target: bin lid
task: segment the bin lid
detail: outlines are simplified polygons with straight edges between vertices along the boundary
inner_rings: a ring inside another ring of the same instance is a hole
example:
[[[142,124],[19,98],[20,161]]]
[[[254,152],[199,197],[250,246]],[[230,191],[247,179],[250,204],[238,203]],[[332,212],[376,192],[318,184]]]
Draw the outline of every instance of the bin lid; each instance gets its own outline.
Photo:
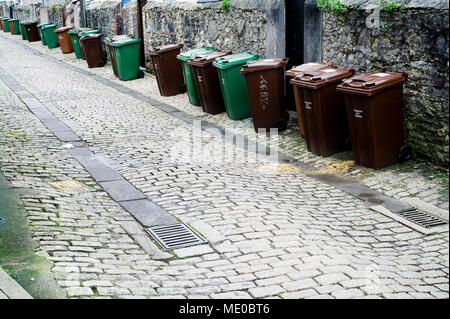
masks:
[[[37,26],[37,22],[35,21],[28,21],[30,22],[25,22],[25,26],[30,26],[28,25],[36,24]]]
[[[232,54],[225,57],[217,58],[213,63],[214,66],[220,69],[228,69],[236,66],[240,66],[244,65],[247,61],[256,60],[258,60],[260,56],[256,54],[249,52],[246,52],[242,53]]]
[[[95,33],[91,34],[87,34],[81,37],[80,36],[80,41],[84,42],[87,41],[103,37],[103,34],[101,33]]]
[[[40,23],[42,24],[38,24],[38,28],[42,28],[44,26],[52,24],[50,23]]]
[[[290,81],[291,84],[302,87],[314,89],[318,89],[326,85],[342,81],[342,80],[350,77],[354,74],[354,70],[338,68],[336,67],[330,67],[321,70],[307,71],[300,73],[294,78]]]
[[[71,26],[65,26],[67,27],[62,27],[55,30],[55,33],[60,33],[65,32],[74,28]]]
[[[374,95],[379,92],[402,83],[407,80],[408,75],[405,73],[396,73],[381,71],[379,71],[353,77],[344,81],[344,82],[337,87],[337,90],[341,92],[369,96]]]
[[[311,63],[307,63],[296,66],[291,69],[286,71],[286,76],[291,78],[296,76],[297,75],[302,72],[318,70],[326,68],[333,67],[333,65],[327,63],[321,62],[309,62]]]
[[[43,30],[53,28],[55,28],[59,25],[55,24],[49,24],[42,26],[41,30],[42,29]]]
[[[229,55],[231,54],[231,52],[217,51],[210,51],[212,52],[208,52],[194,56],[188,61],[188,64],[191,65],[195,66],[204,67],[212,64],[216,58]]]
[[[83,28],[73,28],[67,32],[70,34],[78,34],[78,33],[83,31],[96,30],[93,28],[81,27]]]
[[[88,34],[95,34],[103,32],[100,30],[102,29],[90,29],[86,30],[82,30],[78,31],[77,35],[79,36],[77,37],[82,37]]]
[[[134,37],[134,36],[130,34],[128,35],[114,35],[105,37],[103,41],[105,43],[109,43],[117,40],[126,38],[130,38]]]
[[[119,39],[109,44],[110,46],[115,47],[121,47],[132,44],[136,43],[140,43],[141,41],[141,39],[139,38],[121,38],[123,39]]]
[[[155,56],[163,54],[171,51],[178,50],[184,47],[184,46],[185,45],[181,44],[176,45],[173,44],[169,45],[161,46],[149,51],[149,55],[151,56]]]
[[[194,56],[214,51],[218,51],[218,49],[214,47],[201,47],[203,48],[199,48],[195,49],[180,53],[177,57],[177,59],[178,59],[185,62],[189,61],[190,58]]]
[[[25,25],[29,23],[33,23],[36,21],[23,21],[18,24]]]
[[[247,74],[260,71],[275,69],[283,69],[286,67],[288,60],[287,58],[282,59],[280,58],[276,58],[272,59],[265,59],[254,61],[248,61],[244,66],[243,64],[243,69],[241,70],[241,74]]]
[[[19,19],[10,19],[7,21],[13,21],[11,22],[19,21]]]

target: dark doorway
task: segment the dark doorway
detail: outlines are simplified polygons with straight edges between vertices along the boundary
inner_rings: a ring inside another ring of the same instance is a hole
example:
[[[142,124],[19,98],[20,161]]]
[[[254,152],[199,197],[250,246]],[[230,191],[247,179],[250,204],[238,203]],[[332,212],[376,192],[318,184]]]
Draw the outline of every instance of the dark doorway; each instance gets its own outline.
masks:
[[[145,62],[145,51],[144,40],[143,19],[143,8],[146,4],[148,0],[138,0],[137,3],[137,21],[138,37],[141,38],[140,49],[140,66],[145,68],[146,63]]]
[[[286,20],[286,55],[289,59],[287,68],[289,69],[298,65],[303,64],[304,60],[304,0],[285,0]],[[286,102],[289,110],[296,110],[293,90],[288,79],[286,85]]]

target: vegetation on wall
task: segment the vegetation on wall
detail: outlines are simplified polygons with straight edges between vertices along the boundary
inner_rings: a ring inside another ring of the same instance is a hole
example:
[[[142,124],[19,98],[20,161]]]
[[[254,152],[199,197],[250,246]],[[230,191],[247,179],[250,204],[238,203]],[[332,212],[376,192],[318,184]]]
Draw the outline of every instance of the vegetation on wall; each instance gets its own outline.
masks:
[[[339,0],[316,0],[317,2],[317,8],[322,11],[325,12],[329,12],[338,15],[344,13],[348,11],[348,6],[344,4]]]

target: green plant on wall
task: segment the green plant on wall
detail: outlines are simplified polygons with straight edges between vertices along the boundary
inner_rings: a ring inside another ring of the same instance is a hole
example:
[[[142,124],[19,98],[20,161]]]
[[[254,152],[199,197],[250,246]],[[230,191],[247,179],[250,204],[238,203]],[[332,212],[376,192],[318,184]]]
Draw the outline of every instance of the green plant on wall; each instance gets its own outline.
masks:
[[[400,1],[399,1],[379,0],[381,1],[376,4],[379,9],[383,11],[389,16],[390,16],[395,12],[402,9],[407,7],[407,6],[400,3]],[[389,30],[390,28],[390,24],[384,21],[381,24],[381,28],[385,31]]]
[[[401,4],[400,1],[393,1],[385,0],[381,0],[381,1],[377,3],[377,7],[384,11],[388,13],[391,13],[397,10],[399,10],[403,8],[406,8],[406,5]]]
[[[339,0],[316,0],[317,2],[317,8],[322,11],[324,12],[328,12],[332,13],[336,15],[342,14],[348,11],[348,6],[343,3]]]
[[[226,13],[228,13],[230,9],[229,6],[230,6],[229,1],[230,0],[223,0],[222,2],[222,6],[221,6],[223,11]]]
[[[50,11],[53,12],[59,10],[63,9],[62,8],[62,5],[58,4],[54,4],[50,7]]]

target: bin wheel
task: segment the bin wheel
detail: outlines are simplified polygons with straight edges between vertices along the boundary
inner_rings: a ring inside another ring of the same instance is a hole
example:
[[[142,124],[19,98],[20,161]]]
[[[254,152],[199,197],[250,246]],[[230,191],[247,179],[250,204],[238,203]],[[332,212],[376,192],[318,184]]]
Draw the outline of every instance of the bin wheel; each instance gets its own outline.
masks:
[[[58,43],[56,43],[56,47],[60,47],[60,44]]]
[[[283,118],[287,121],[285,122],[288,123],[290,119],[290,117],[291,117],[289,112],[287,111],[283,114]]]
[[[99,67],[104,67],[106,63],[104,60],[100,60],[98,66]]]
[[[186,93],[187,91],[186,83],[185,85],[184,82],[181,86],[180,91],[182,94]]]
[[[287,128],[287,124],[288,122],[285,117],[281,117],[283,118],[278,118],[275,120],[274,127],[278,129],[279,132],[285,131]]]
[[[404,145],[400,148],[398,158],[399,163],[404,163],[412,158],[412,151],[411,147],[407,146],[408,145]]]
[[[140,70],[137,75],[138,78],[144,78],[144,72],[141,70]]]
[[[351,136],[349,136],[345,139],[344,146],[344,150],[347,151],[351,151],[352,149],[352,143]]]

